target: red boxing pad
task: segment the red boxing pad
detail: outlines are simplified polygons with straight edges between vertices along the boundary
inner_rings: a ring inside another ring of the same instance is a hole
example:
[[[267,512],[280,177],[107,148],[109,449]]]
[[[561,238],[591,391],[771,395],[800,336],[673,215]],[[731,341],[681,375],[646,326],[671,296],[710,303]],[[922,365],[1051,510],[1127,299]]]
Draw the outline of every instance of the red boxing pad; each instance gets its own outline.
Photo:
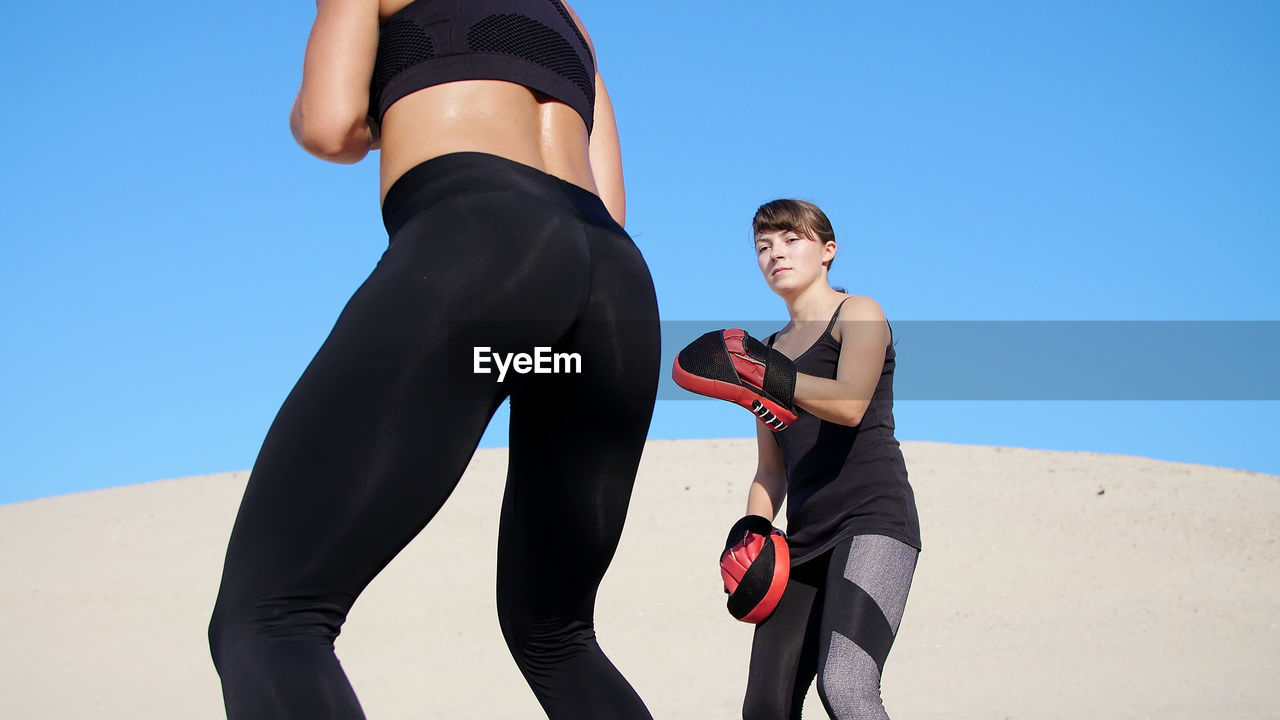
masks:
[[[789,578],[790,558],[785,536],[761,516],[750,515],[738,521],[731,530],[720,560],[721,572],[725,590],[730,596],[726,604],[732,616],[744,622],[757,623],[769,616],[780,601]]]
[[[721,557],[720,563],[725,592],[731,594],[736,590],[746,572],[762,550],[767,537],[752,533],[736,546],[725,550]]]
[[[794,400],[796,373],[793,362],[783,354],[764,345],[741,329],[734,328],[706,333],[680,351],[673,364],[672,375],[677,385],[692,392],[733,402],[753,412],[774,431],[783,430],[797,418]]]

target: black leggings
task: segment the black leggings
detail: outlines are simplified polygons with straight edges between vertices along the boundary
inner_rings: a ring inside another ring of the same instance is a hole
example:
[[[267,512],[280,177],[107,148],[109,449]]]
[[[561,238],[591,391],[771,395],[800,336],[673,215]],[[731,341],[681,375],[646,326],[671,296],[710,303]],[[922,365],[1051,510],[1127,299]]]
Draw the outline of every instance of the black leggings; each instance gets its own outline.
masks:
[[[594,194],[514,161],[474,152],[434,158],[412,169],[392,187],[382,208],[391,243],[368,279],[358,289],[272,423],[253,469],[231,536],[209,636],[229,718],[360,718],[364,715],[332,649],[334,640],[362,588],[433,518],[457,484],[493,414],[506,396],[511,400],[509,467],[501,514],[497,566],[498,618],[511,654],[550,718],[649,718],[645,705],[596,644],[593,623],[595,594],[618,544],[652,412],[658,379],[659,331],[654,287],[640,252]],[[537,351],[579,355],[546,375],[509,368],[505,378],[473,371],[476,347],[488,348],[488,357]]]
[[[829,717],[841,720],[888,720],[879,693],[880,674],[902,617],[918,554],[915,548],[883,535],[859,535],[843,541],[824,554],[792,569],[789,582],[775,611],[755,629],[743,716],[747,720],[798,720],[810,683],[817,677],[819,694]]]

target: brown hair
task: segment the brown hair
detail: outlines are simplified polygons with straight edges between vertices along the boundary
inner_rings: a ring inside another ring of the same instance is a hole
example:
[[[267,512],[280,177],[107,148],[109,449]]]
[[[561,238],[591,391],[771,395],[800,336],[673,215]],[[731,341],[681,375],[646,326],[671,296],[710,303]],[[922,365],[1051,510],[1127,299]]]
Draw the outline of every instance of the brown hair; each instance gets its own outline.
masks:
[[[777,199],[761,205],[757,210],[752,221],[753,238],[761,232],[778,231],[795,231],[822,244],[835,241],[835,234],[831,222],[823,211],[812,203],[803,200],[791,199]],[[833,258],[825,264],[829,272],[835,258]]]

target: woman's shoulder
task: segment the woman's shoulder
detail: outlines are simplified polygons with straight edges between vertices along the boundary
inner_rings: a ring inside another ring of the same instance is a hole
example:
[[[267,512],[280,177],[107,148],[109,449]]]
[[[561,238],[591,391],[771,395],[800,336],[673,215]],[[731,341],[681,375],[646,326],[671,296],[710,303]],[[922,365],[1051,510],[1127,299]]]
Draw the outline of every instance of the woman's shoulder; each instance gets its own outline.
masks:
[[[880,304],[874,299],[868,296],[857,295],[846,293],[839,293],[842,297],[837,315],[839,319],[871,319],[884,318],[883,310]]]
[[[882,307],[875,299],[865,296],[842,293],[844,297],[836,314],[831,334],[837,342],[841,341],[843,324],[855,322],[864,323],[883,323],[887,321]]]

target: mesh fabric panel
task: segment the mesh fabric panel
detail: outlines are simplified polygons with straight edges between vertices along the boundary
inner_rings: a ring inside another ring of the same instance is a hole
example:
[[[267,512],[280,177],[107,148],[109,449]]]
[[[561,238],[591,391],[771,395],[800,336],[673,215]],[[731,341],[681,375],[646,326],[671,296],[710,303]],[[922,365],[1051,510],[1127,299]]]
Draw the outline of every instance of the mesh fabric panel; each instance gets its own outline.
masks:
[[[374,98],[378,97],[391,78],[412,66],[435,57],[435,48],[432,40],[423,29],[411,20],[392,18],[383,23],[380,29],[379,46],[372,81],[372,93]]]
[[[694,375],[737,385],[741,383],[728,355],[721,332],[713,331],[698,338],[679,354],[678,359],[682,368]]]
[[[576,51],[560,34],[540,22],[521,15],[511,14],[500,14],[489,16],[474,24],[467,33],[467,43],[471,51],[501,53],[521,58],[542,66],[570,81],[581,90],[589,100],[594,98],[594,84]]]
[[[573,32],[583,49],[590,53],[590,47],[565,7],[560,0],[550,0],[551,4],[553,5],[569,27]]]

